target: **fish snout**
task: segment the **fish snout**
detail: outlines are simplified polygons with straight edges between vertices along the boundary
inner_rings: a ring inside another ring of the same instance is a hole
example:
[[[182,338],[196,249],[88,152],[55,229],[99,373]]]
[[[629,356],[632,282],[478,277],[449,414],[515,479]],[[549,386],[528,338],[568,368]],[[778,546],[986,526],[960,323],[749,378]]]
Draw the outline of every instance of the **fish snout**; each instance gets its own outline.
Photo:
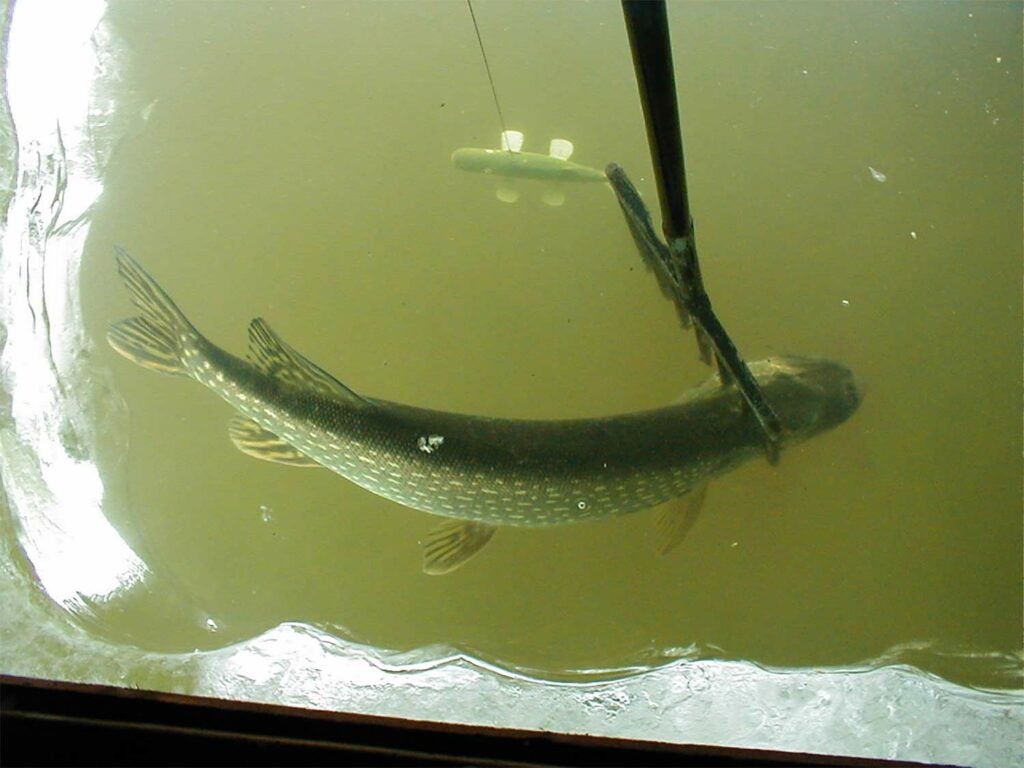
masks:
[[[854,414],[859,408],[865,395],[865,387],[863,381],[849,372],[840,382],[830,408],[836,424],[844,422]]]

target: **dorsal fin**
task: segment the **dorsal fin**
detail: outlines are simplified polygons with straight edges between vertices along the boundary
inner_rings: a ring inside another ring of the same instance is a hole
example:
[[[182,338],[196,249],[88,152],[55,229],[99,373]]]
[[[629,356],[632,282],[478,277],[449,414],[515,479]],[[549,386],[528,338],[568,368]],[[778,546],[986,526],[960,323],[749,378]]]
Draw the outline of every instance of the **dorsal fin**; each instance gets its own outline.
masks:
[[[366,401],[317,365],[299,353],[282,340],[263,318],[255,318],[249,325],[249,359],[262,373],[298,387],[310,388],[324,395],[344,400],[353,404],[366,405]]]
[[[524,133],[514,130],[504,130],[501,135],[501,150],[507,152],[518,153],[522,151],[524,140]]]
[[[574,152],[574,146],[572,142],[566,139],[554,138],[549,142],[549,156],[563,160],[568,160]]]

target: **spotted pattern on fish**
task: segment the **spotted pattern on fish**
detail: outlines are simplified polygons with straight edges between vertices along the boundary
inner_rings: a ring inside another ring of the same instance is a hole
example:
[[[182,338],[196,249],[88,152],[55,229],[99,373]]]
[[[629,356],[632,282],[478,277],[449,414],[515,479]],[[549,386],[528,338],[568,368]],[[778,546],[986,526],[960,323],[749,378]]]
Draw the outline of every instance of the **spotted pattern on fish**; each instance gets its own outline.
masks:
[[[680,402],[665,408],[599,418],[542,421],[472,416],[405,405],[358,395],[283,342],[263,319],[251,321],[249,361],[238,358],[203,338],[145,269],[119,249],[118,267],[142,315],[115,324],[107,336],[113,348],[148,369],[189,376],[218,394],[253,426],[236,430],[233,438],[243,449],[267,459],[321,464],[369,491],[409,507],[447,517],[503,526],[548,526],[606,517],[652,507],[680,496],[762,452],[760,430],[735,388],[711,379],[689,392]],[[749,365],[785,425],[787,445],[803,440],[845,420],[858,407],[859,395],[849,371],[838,362],[779,356]]]

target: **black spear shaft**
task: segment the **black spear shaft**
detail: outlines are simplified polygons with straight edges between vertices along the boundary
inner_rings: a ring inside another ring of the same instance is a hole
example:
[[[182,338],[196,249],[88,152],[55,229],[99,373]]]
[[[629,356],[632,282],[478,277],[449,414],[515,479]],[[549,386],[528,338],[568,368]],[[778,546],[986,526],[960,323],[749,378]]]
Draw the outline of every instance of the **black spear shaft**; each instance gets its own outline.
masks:
[[[623,0],[623,8],[645,120],[664,222],[663,227],[669,239],[692,236],[692,221],[689,206],[671,49],[665,4],[660,0]]]
[[[669,269],[679,277],[679,299],[697,326],[698,343],[704,353],[709,342],[714,351],[718,370],[724,382],[734,381],[764,431],[769,461],[777,461],[781,438],[781,425],[731,339],[714,313],[701,276],[688,198],[670,38],[664,0],[622,0],[623,9],[646,126],[659,197],[664,232],[672,264]]]

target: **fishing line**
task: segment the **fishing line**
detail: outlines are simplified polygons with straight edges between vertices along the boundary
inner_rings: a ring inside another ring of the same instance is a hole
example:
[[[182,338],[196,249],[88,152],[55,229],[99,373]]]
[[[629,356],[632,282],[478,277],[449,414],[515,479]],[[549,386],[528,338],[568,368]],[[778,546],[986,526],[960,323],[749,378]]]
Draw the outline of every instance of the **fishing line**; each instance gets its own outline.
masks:
[[[503,133],[503,137],[506,133],[507,129],[499,101],[484,45],[471,0],[467,0],[467,3],[478,41],[493,97],[496,108]]]

